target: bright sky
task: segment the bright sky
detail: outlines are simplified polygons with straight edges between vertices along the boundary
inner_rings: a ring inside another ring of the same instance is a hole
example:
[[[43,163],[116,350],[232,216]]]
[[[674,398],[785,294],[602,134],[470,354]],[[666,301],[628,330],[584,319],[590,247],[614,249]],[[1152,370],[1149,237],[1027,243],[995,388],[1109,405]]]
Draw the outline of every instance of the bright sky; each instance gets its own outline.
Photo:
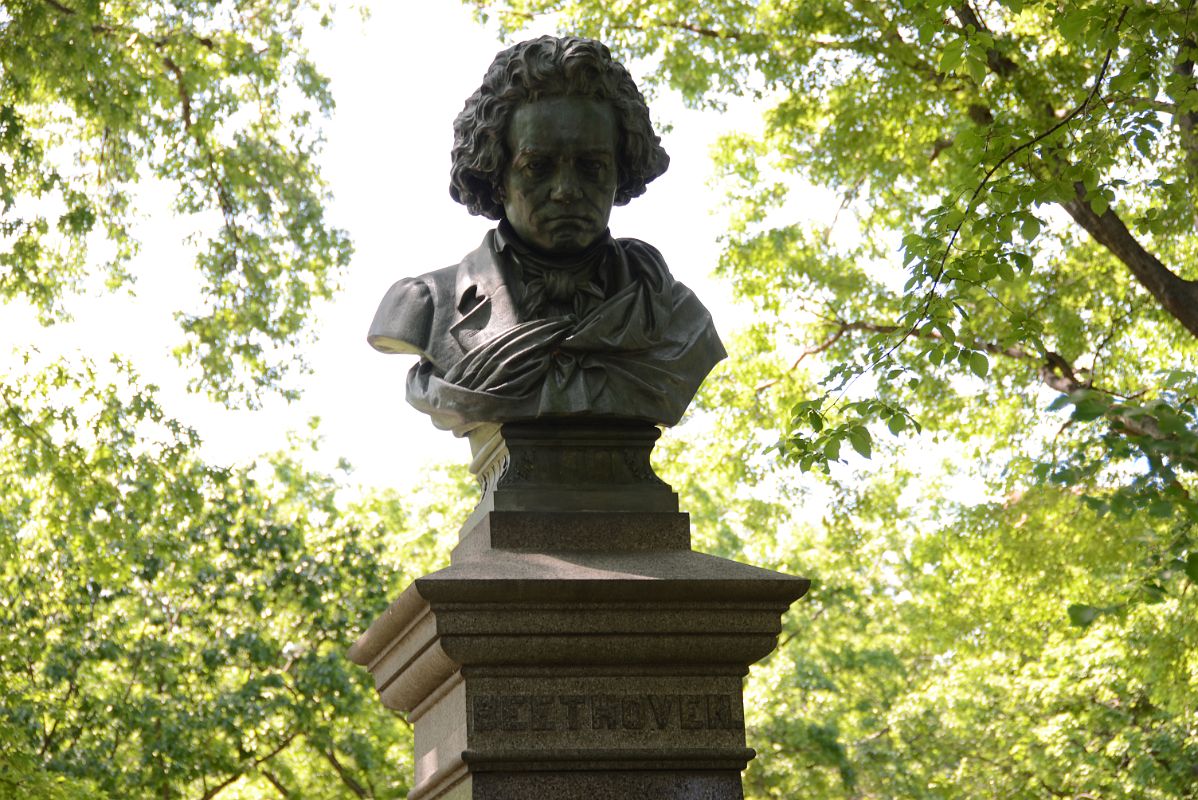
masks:
[[[492,222],[471,216],[447,194],[452,121],[502,45],[456,2],[421,3],[418,16],[410,4],[377,3],[366,22],[346,11],[331,32],[313,31],[309,42],[317,62],[331,78],[338,111],[325,125],[327,144],[322,166],[336,198],[330,212],[334,223],[348,230],[357,249],[342,292],[318,314],[319,343],[307,350],[313,374],[304,380],[302,399],[290,404],[275,399],[259,412],[229,412],[185,391],[188,372],[176,366],[168,352],[182,339],[171,312],[186,305],[193,283],[192,252],[181,243],[193,225],[170,217],[163,192],[148,186],[142,209],[148,217],[137,234],[145,246],[132,269],[138,277],[136,298],[100,296],[71,302],[76,322],[43,330],[21,308],[5,308],[0,333],[19,352],[35,343],[47,361],[81,351],[102,362],[114,351],[132,358],[145,380],[159,385],[167,412],[200,430],[207,456],[219,463],[245,460],[283,446],[288,430],[305,430],[308,418],[320,416],[324,442],[321,466],[327,468],[343,456],[356,466],[355,478],[368,485],[409,486],[429,460],[468,461],[468,444],[440,431],[404,402],[404,380],[413,358],[378,354],[365,343],[365,334],[378,302],[393,281],[454,263],[477,245]],[[696,290],[726,335],[737,324],[728,288],[709,279],[719,253],[715,239],[723,224],[710,214],[719,197],[709,184],[711,143],[733,125],[734,116],[688,111],[675,99],[666,96],[653,103],[654,122],[675,125],[662,139],[672,159],[670,170],[629,206],[615,209],[611,225],[614,235],[646,239],[663,252],[675,276]],[[753,126],[755,114],[740,114],[735,122]]]

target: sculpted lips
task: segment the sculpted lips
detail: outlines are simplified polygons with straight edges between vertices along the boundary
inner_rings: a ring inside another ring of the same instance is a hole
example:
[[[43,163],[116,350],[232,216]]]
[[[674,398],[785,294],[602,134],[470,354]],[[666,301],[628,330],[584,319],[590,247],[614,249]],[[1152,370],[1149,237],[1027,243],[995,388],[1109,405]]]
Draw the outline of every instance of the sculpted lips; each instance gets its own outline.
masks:
[[[593,221],[590,217],[578,215],[561,215],[544,218],[544,224],[554,226],[566,226],[575,227],[592,225]]]

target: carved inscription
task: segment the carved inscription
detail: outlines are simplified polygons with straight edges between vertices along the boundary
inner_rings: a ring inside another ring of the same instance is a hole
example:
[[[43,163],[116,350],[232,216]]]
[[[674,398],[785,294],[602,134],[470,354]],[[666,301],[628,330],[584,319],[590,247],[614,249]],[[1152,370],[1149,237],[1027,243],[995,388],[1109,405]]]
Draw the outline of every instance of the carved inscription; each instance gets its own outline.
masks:
[[[743,728],[739,697],[725,694],[645,695],[594,695],[476,695],[472,703],[473,729],[478,732],[504,731],[655,730],[738,730]]]

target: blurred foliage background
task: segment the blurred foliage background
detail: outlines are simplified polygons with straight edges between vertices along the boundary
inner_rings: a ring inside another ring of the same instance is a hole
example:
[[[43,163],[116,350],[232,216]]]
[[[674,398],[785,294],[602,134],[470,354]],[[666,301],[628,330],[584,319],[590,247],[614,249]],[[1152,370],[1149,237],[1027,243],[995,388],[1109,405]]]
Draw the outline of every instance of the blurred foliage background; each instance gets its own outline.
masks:
[[[657,449],[658,470],[682,492],[699,549],[813,578],[812,592],[788,614],[778,652],[752,672],[745,695],[750,744],[761,753],[745,774],[749,798],[1065,798],[1095,800],[1198,797],[1198,409],[1198,87],[1198,10],[1193,2],[860,2],[856,0],[476,0],[477,15],[509,36],[543,24],[605,40],[651,93],[676,92],[709,114],[746,101],[761,109],[760,128],[724,138],[714,155],[727,227],[719,271],[753,312],[682,426]],[[0,796],[32,798],[403,797],[411,774],[410,729],[378,703],[368,677],[343,657],[351,641],[411,579],[442,564],[474,495],[462,470],[450,469],[407,492],[355,492],[348,470],[325,475],[305,465],[319,433],[309,430],[255,463],[216,466],[200,458],[196,433],[160,405],[154,387],[122,359],[47,363],[35,353],[0,380]],[[326,82],[303,48],[303,28],[328,21],[319,4],[12,0],[0,12],[0,296],[58,319],[65,299],[97,276],[113,292],[128,278],[132,186],[152,177],[177,188],[176,211],[213,215],[195,265],[206,308],[178,316],[187,341],[177,353],[195,388],[231,405],[253,406],[267,393],[291,394],[313,302],[332,295],[351,254],[347,236],[325,221],[318,120],[333,107]],[[794,209],[811,192],[834,199],[840,213],[816,224]]]

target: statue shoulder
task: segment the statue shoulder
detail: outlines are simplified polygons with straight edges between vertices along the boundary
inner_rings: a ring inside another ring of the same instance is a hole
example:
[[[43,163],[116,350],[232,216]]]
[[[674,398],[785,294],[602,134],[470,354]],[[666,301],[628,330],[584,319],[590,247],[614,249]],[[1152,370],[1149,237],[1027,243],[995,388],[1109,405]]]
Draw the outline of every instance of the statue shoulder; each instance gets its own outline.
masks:
[[[616,240],[632,275],[639,276],[639,280],[644,281],[655,291],[666,293],[686,291],[684,287],[674,279],[659,249],[641,240],[632,238],[622,238]]]
[[[615,241],[627,256],[657,264],[664,267],[666,262],[659,250],[649,243],[633,238],[620,238]]]
[[[393,284],[384,296],[374,317],[367,339],[372,348],[387,353],[409,353],[428,358],[437,306],[446,302],[447,296],[452,295],[457,267],[452,266],[415,277],[402,279]]]

